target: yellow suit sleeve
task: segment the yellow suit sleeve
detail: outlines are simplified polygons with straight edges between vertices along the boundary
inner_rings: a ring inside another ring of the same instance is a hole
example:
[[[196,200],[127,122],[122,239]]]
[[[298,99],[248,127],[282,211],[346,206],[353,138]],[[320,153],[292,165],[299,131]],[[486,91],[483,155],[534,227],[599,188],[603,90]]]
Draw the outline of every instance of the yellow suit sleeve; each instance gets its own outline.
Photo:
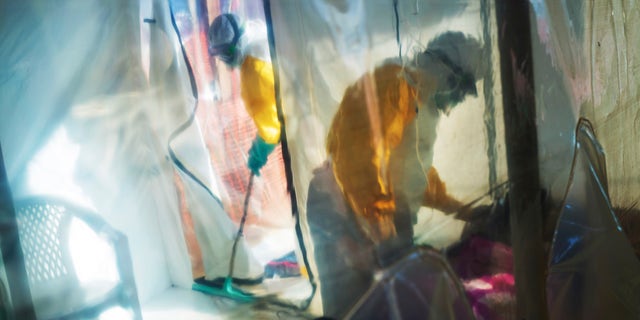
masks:
[[[258,131],[258,135],[266,142],[272,144],[278,143],[280,139],[281,128],[277,113],[275,98],[273,69],[271,63],[251,56],[247,56],[244,61],[240,69],[241,83],[241,95],[247,111],[254,121]]]

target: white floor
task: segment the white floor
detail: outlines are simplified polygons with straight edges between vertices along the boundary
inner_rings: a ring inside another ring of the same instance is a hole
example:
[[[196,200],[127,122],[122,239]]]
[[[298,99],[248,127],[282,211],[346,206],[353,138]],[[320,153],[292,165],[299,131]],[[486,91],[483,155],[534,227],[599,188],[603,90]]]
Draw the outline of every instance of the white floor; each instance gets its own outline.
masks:
[[[195,291],[172,287],[141,306],[144,319],[158,320],[171,319],[227,319],[227,317],[233,310],[238,308],[238,304],[223,298],[215,298]]]
[[[171,287],[160,294],[141,305],[144,320],[205,319],[312,319],[313,317],[305,314],[293,308],[287,308],[279,305],[269,304],[259,301],[249,304],[236,302],[230,299],[212,296],[199,292],[175,287]],[[266,279],[261,286],[253,287],[252,292],[258,295],[268,295],[272,298],[277,296],[278,300],[284,302],[296,301],[299,303],[311,294],[311,288],[307,280],[303,278],[288,278],[284,279]],[[242,288],[248,291],[248,287]]]

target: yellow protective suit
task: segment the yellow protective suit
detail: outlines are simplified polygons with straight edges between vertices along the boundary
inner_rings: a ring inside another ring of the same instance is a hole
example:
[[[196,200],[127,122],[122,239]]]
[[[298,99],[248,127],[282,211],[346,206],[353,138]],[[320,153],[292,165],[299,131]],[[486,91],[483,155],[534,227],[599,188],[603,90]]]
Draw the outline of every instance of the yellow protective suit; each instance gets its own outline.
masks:
[[[405,130],[414,120],[420,108],[427,107],[427,101],[436,90],[436,80],[420,72],[407,70],[396,64],[387,64],[377,68],[371,73],[367,73],[354,84],[347,88],[329,131],[326,147],[332,161],[335,178],[351,208],[357,216],[364,218],[365,229],[374,240],[384,240],[396,235],[394,217],[396,210],[396,196],[390,173],[392,154],[402,141]],[[449,210],[457,208],[461,204],[447,195],[446,189],[434,168],[429,169],[428,173],[418,171],[414,173],[427,175],[428,186],[424,193],[423,204]],[[402,168],[408,170],[420,170],[420,168]],[[411,79],[413,85],[409,84],[407,79]]]
[[[270,144],[277,144],[280,140],[281,127],[278,119],[275,98],[273,68],[271,63],[249,55],[245,57],[240,69],[241,83],[241,95],[247,111],[254,121],[258,131],[258,135],[266,142]]]

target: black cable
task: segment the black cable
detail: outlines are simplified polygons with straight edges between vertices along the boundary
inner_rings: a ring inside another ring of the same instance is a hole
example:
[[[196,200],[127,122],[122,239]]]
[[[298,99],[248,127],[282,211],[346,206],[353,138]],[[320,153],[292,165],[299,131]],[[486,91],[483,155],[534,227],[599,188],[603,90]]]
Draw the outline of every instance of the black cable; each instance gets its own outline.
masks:
[[[240,225],[233,243],[230,261],[229,268],[228,277],[233,279],[233,272],[235,264],[235,260],[237,249],[237,247],[239,240],[243,235],[243,231],[247,216],[248,212],[248,207],[250,198],[252,191],[253,183],[255,175],[251,173],[248,184],[247,188],[247,192],[245,197],[243,209],[243,215],[241,219]]]
[[[308,256],[310,254],[305,245],[304,240],[299,211],[297,205],[297,201],[296,190],[293,181],[293,175],[291,161],[291,157],[286,136],[286,125],[284,118],[280,93],[280,81],[277,55],[276,52],[275,37],[273,29],[273,23],[270,0],[264,0],[264,11],[267,28],[269,45],[273,67],[274,85],[274,89],[276,96],[276,103],[278,114],[278,118],[282,124],[281,129],[281,142],[284,166],[287,179],[288,190],[291,196],[292,214],[296,219],[295,230],[304,265],[306,269],[312,291],[309,297],[304,301],[304,305],[301,307],[280,303],[276,301],[271,303],[304,310],[309,307],[317,291],[317,285],[315,276],[311,268]]]
[[[398,7],[398,0],[394,0],[393,2],[394,10],[396,25],[396,41],[398,45],[399,51],[399,58],[402,63],[402,44],[400,38],[400,25]]]
[[[170,3],[170,10],[171,22],[179,42],[182,55],[188,72],[192,94],[195,100],[193,109],[188,119],[175,130],[169,137],[167,145],[170,158],[177,168],[203,188],[211,197],[217,201],[220,206],[224,208],[222,201],[211,191],[209,187],[184,165],[176,155],[171,145],[174,139],[192,125],[195,120],[195,117],[198,106],[198,96],[197,85],[192,67],[185,48],[184,47],[181,35],[175,19],[173,8]]]
[[[224,210],[224,207],[220,199],[199,179],[178,159],[171,145],[171,143],[176,137],[193,124],[198,106],[198,98],[197,85],[192,67],[181,38],[180,32],[175,21],[174,13],[172,7],[170,7],[171,21],[179,41],[182,54],[189,75],[192,93],[195,99],[194,107],[188,119],[170,135],[168,143],[168,149],[170,157],[179,170],[183,172],[202,187],[211,197],[217,201]],[[228,278],[232,279],[233,274],[233,270],[235,266],[235,258],[237,250],[237,245],[241,236],[242,236],[248,210],[248,204],[252,188],[254,175],[251,173],[244,205],[244,210],[240,226],[233,244],[229,265]]]

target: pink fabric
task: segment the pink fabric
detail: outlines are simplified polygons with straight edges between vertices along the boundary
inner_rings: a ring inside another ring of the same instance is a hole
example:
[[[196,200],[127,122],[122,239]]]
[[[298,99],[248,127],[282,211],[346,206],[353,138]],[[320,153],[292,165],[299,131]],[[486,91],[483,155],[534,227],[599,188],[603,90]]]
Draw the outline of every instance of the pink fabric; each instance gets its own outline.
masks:
[[[480,320],[485,319],[499,320],[506,319],[515,319],[516,303],[514,278],[512,274],[504,273],[500,273],[464,281],[463,283],[466,293],[475,316]]]
[[[488,240],[482,237],[474,236],[464,243],[457,255],[451,259],[452,266],[461,279],[474,314],[479,319],[515,319],[516,304],[515,287],[513,272],[513,258],[511,248],[504,244]]]
[[[511,247],[501,243],[488,240],[484,238],[475,236],[470,238],[463,247],[458,255],[452,262],[453,267],[457,274],[463,279],[469,279],[499,273],[513,273],[513,259]]]

